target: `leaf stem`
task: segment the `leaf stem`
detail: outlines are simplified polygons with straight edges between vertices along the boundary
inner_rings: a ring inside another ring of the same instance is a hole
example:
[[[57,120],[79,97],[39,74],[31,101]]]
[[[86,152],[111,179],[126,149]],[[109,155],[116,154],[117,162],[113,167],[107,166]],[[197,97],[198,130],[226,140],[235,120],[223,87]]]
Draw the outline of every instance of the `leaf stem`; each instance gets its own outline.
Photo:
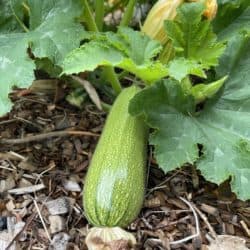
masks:
[[[174,54],[174,49],[171,41],[169,39],[163,46],[163,48],[159,55],[158,59],[159,59],[161,63],[167,64],[172,58],[173,60]]]
[[[95,21],[97,26],[100,31],[102,31],[103,27],[104,11],[104,0],[95,0]]]
[[[98,28],[95,22],[95,20],[93,16],[92,12],[88,3],[87,0],[82,0],[84,8],[84,13],[85,21],[89,30],[91,31],[98,32]]]
[[[184,93],[189,94],[190,94],[190,92],[192,88],[192,83],[189,77],[190,76],[186,76],[181,82],[181,86],[184,92]]]
[[[121,21],[120,26],[128,26],[133,16],[134,10],[135,5],[137,1],[135,0],[129,0],[129,2],[126,8],[125,12]]]
[[[103,110],[108,113],[111,109],[112,105],[108,104],[104,102],[101,102],[101,105]]]
[[[14,16],[19,24],[23,29],[25,32],[29,32],[29,30],[25,25],[20,19],[15,12],[11,3],[11,9],[12,11]]]
[[[112,66],[105,66],[103,69],[104,73],[111,85],[115,92],[118,94],[121,92],[122,88],[120,84],[119,80]],[[88,0],[83,0],[83,4],[85,11],[84,10],[84,15],[87,25],[88,29],[91,31],[97,32],[99,31],[94,19],[89,5],[87,1]]]
[[[111,66],[104,66],[103,71],[104,69],[104,73],[106,77],[110,83],[113,89],[116,93],[117,94],[119,94],[121,92],[122,88],[119,81],[117,76],[115,72],[113,67]]]

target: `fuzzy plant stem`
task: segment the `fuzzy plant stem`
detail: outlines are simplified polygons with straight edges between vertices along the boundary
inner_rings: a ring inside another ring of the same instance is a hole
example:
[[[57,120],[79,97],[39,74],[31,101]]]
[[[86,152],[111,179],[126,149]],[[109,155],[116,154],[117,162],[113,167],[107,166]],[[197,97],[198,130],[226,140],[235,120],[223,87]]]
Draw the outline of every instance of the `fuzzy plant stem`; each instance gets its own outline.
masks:
[[[101,30],[102,32],[103,27],[104,11],[104,0],[95,0],[95,21],[97,26],[100,32]]]
[[[119,94],[121,92],[122,88],[119,81],[117,76],[115,72],[113,67],[111,66],[104,66],[103,71],[104,69],[104,73],[106,77],[109,81],[112,87],[116,94]]]
[[[128,26],[133,16],[134,11],[134,7],[135,7],[137,1],[135,0],[129,0],[129,2],[127,6],[126,5],[126,9],[120,24],[120,26]]]
[[[98,30],[98,28],[95,22],[92,12],[88,3],[87,0],[82,0],[84,9],[84,15],[86,24],[89,30],[92,31],[97,32]]]
[[[15,12],[14,8],[13,7],[11,3],[11,10],[13,15],[16,19],[19,24],[25,32],[29,32],[29,30],[21,20]]]
[[[114,91],[118,94],[121,92],[122,88],[120,84],[119,80],[112,66],[104,66],[103,69],[103,71],[107,79],[110,83]],[[83,0],[84,11],[84,15],[87,26],[90,31],[98,32],[99,30],[94,19],[93,15],[87,0]]]

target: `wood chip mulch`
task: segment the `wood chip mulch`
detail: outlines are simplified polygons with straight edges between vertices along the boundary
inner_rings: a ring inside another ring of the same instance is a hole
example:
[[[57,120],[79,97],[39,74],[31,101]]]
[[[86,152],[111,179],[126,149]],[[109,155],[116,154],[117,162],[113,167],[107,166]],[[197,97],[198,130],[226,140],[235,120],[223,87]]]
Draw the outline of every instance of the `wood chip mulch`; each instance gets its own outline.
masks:
[[[104,123],[106,114],[97,110],[93,105],[89,104],[81,111],[66,103],[64,99],[66,89],[62,88],[48,93],[22,93],[18,91],[13,96],[15,103],[11,112],[6,116],[0,119],[0,249],[75,249],[87,249],[84,240],[90,226],[84,216],[81,193],[84,183],[84,177]],[[205,181],[191,165],[164,175],[149,152],[149,163],[148,184],[144,206],[139,216],[127,229],[136,236],[137,244],[136,249],[184,249],[182,250],[206,249],[212,237],[225,234],[243,238],[246,242],[246,246],[250,248],[250,202],[237,200],[230,190],[228,182],[223,183],[220,187]],[[14,228],[15,234],[9,235],[10,227]],[[128,249],[124,246],[113,249]]]

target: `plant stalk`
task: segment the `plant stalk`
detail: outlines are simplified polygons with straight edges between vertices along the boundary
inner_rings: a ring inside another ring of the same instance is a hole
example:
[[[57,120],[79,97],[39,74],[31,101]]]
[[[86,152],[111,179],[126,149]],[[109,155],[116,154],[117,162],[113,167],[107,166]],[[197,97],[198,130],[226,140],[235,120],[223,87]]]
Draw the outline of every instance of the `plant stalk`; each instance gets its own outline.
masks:
[[[159,59],[161,63],[167,64],[169,61],[173,59],[175,52],[171,41],[169,40],[164,44],[163,49],[159,55],[158,59]]]
[[[21,20],[15,12],[13,7],[11,3],[11,7],[12,13],[16,19],[19,24],[25,32],[29,32],[29,30]]]
[[[82,0],[84,8],[84,13],[85,21],[87,26],[90,31],[98,32],[98,28],[95,22],[95,20],[93,16],[92,12],[88,3],[87,0]]]
[[[115,92],[118,94],[121,92],[122,88],[118,78],[112,66],[107,66],[103,67],[104,74],[106,75],[107,79],[110,83]],[[83,1],[84,11],[84,15],[87,26],[89,30],[89,31],[98,32],[99,30],[96,24],[90,7],[87,0],[81,0]]]
[[[108,104],[104,102],[101,102],[102,109],[106,112],[109,113],[111,109],[112,105]]]
[[[109,81],[112,87],[116,94],[119,94],[121,92],[122,88],[119,81],[117,76],[115,72],[113,67],[111,66],[104,66],[103,70],[105,75]]]
[[[102,32],[103,27],[104,11],[104,0],[95,0],[95,22],[100,32],[101,30]]]
[[[129,0],[129,2],[126,8],[125,12],[121,21],[120,26],[128,26],[133,16],[134,11],[134,7],[135,7],[137,1],[135,0]]]

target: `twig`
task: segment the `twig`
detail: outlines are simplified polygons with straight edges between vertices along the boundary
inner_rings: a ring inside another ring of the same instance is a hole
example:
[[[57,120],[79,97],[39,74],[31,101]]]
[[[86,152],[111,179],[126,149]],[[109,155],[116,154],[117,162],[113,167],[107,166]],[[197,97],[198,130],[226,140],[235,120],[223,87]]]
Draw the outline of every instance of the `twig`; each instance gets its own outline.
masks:
[[[39,125],[32,122],[21,117],[15,116],[16,120],[19,121],[23,122],[24,123],[28,124],[37,129],[40,131],[42,130],[42,127]]]
[[[37,176],[35,184],[36,182],[36,185],[38,181],[39,181],[43,175],[54,168],[56,167],[54,166],[56,166],[54,161],[50,163],[48,168],[43,171],[39,174]]]
[[[146,197],[150,194],[155,191],[166,187],[167,186],[163,184],[166,184],[168,182],[174,177],[182,171],[180,170],[177,171],[172,175],[163,181],[153,188],[149,189],[146,195]]]
[[[0,166],[0,169],[4,169],[9,171],[14,172],[17,170],[15,169],[14,169],[7,167],[4,166]]]
[[[30,136],[24,138],[16,139],[0,139],[0,144],[16,144],[31,143],[29,142],[44,140],[53,137],[61,137],[73,135],[81,135],[98,137],[100,135],[98,134],[86,131],[72,131],[66,130],[64,131],[55,131],[41,134]]]
[[[193,214],[195,219],[196,231],[197,232],[193,235],[191,235],[180,240],[169,242],[170,245],[175,245],[183,243],[200,236],[200,230],[198,217],[196,212],[193,206],[190,202],[185,199],[181,197],[178,198],[180,199],[189,207]],[[155,239],[151,238],[153,239],[149,239],[147,240],[151,240],[158,243],[162,243],[160,239]]]
[[[42,184],[39,184],[25,187],[17,188],[9,190],[8,189],[8,193],[12,194],[19,195],[30,193],[31,193],[41,190],[45,188],[45,186],[42,182]]]
[[[9,151],[8,153],[14,157],[15,157],[20,160],[24,160],[27,159],[23,156],[13,151]]]
[[[185,199],[181,197],[178,198],[180,199],[190,208],[193,213],[195,219],[196,229],[196,234],[192,235],[191,235],[180,240],[170,242],[169,244],[171,245],[175,245],[178,244],[183,243],[197,237],[199,237],[200,233],[199,222],[198,217],[192,204]]]
[[[248,236],[249,238],[250,236],[250,231],[248,227],[244,221],[242,220],[241,219],[240,223],[243,228],[247,234]]]
[[[71,78],[78,82],[86,91],[88,94],[90,98],[94,103],[99,110],[102,110],[102,107],[100,98],[97,93],[95,89],[90,83],[90,82],[87,81],[77,76],[73,75],[71,75]]]
[[[7,120],[4,120],[0,122],[0,125],[3,125],[11,123],[16,121],[16,119],[11,119]]]
[[[156,226],[155,229],[160,229],[171,226],[175,225],[179,223],[187,221],[189,218],[190,220],[190,215],[188,215],[186,216],[181,218],[181,219],[171,222],[166,225],[164,225]],[[188,211],[190,211],[189,209]]]
[[[205,223],[209,230],[213,238],[215,239],[217,238],[217,234],[216,233],[208,221],[207,217],[193,204],[193,206],[194,208],[201,218]]]
[[[145,218],[141,218],[141,219],[145,225],[145,226],[151,230],[153,230],[153,226],[151,225],[150,224]]]
[[[35,206],[37,210],[38,214],[43,226],[47,236],[51,244],[52,240],[46,226],[41,214],[40,210],[37,204],[36,200],[33,200]]]

